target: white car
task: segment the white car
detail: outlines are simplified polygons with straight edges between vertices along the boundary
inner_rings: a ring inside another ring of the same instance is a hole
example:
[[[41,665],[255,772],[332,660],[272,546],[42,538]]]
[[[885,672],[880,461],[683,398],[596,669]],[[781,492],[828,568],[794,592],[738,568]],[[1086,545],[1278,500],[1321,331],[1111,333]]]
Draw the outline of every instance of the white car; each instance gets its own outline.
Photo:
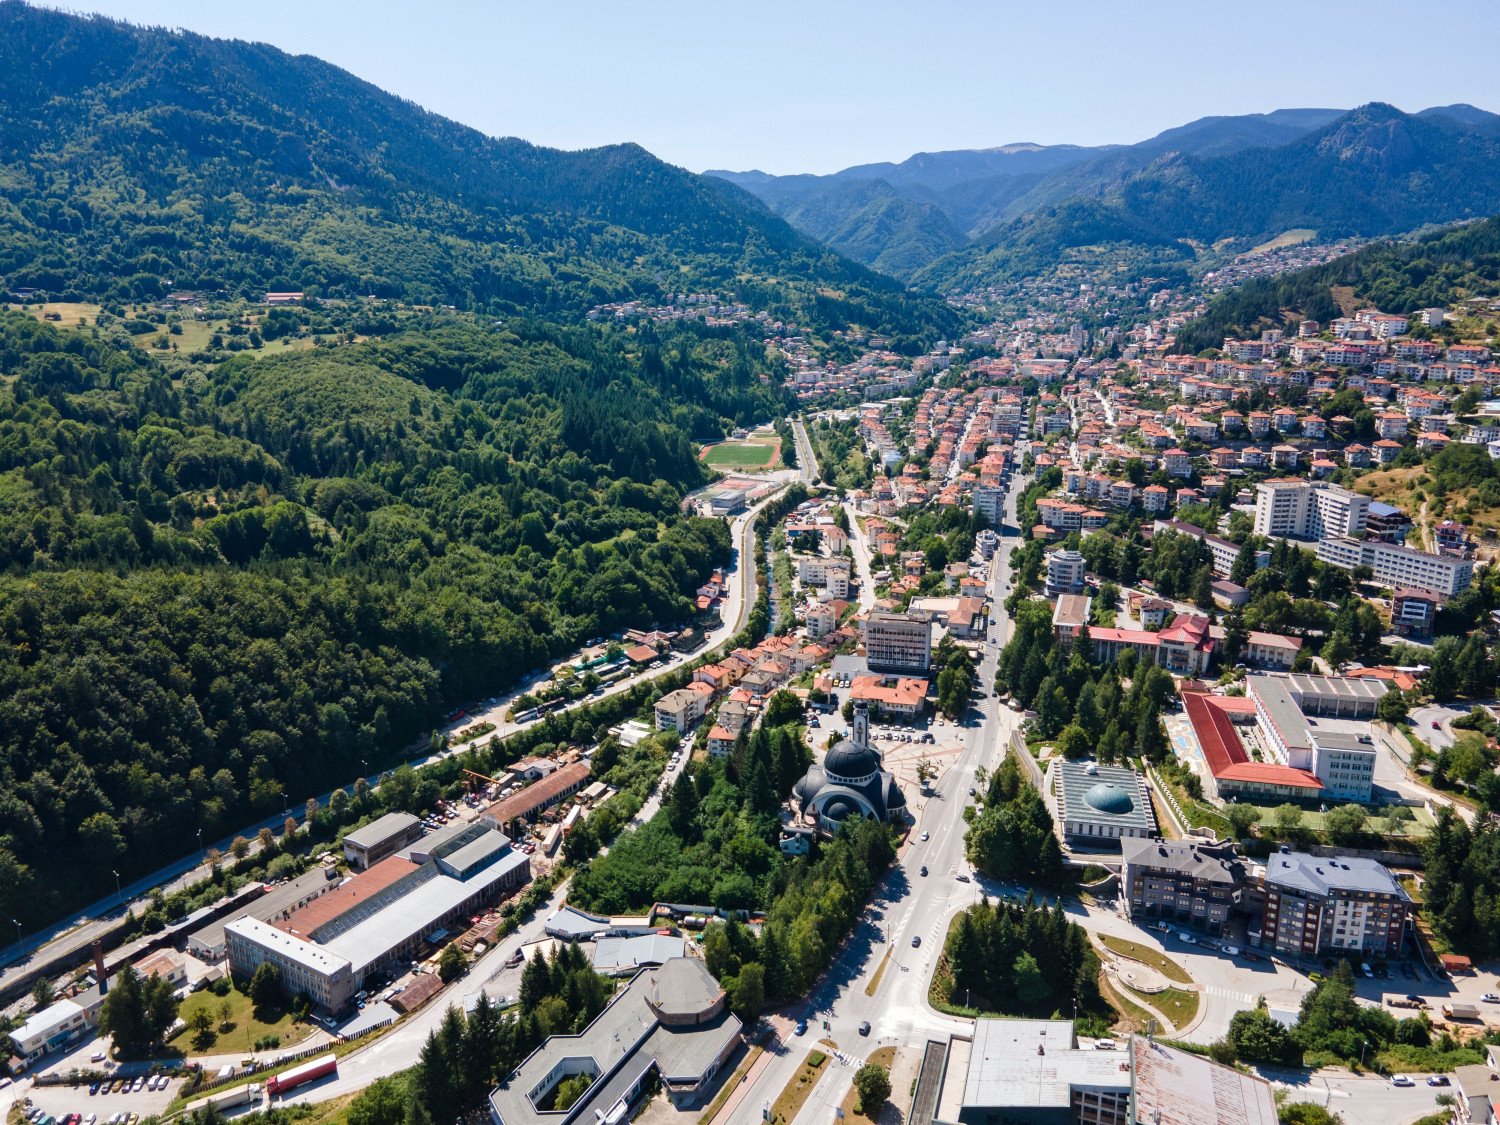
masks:
[[[1500,996],[1492,992],[1487,992],[1482,995],[1481,1000],[1487,1003],[1500,1003]]]
[[[923,831],[920,836],[920,840],[924,842],[929,840],[929,832]]]
[[[1391,1079],[1392,1086],[1403,1088],[1410,1088],[1415,1086],[1415,1081],[1407,1075],[1403,1074],[1398,1074]]]
[[[1241,951],[1238,946],[1232,945],[1226,945],[1221,948],[1223,953],[1231,957],[1239,955]]]

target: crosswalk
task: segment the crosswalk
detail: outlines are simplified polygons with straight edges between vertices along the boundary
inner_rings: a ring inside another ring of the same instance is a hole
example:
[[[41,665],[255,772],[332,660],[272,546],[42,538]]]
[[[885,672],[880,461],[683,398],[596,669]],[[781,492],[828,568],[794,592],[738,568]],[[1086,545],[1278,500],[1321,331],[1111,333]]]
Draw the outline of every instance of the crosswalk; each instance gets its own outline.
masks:
[[[1220,986],[1210,985],[1203,989],[1205,993],[1228,1000],[1243,1008],[1253,1007],[1257,999],[1256,995]]]

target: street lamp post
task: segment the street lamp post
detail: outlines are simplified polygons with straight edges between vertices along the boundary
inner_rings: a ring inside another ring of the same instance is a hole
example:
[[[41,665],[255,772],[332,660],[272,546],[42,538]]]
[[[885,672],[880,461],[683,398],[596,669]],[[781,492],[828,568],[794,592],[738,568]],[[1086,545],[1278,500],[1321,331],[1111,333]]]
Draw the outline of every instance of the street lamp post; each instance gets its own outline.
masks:
[[[116,881],[117,889],[117,900],[122,899],[119,871],[112,871]]]
[[[22,940],[22,925],[18,919],[12,919],[13,924],[15,924],[17,931],[17,944],[19,945]]]
[[[203,830],[200,826],[197,831],[197,838],[200,855],[205,855],[202,839],[202,834]]]

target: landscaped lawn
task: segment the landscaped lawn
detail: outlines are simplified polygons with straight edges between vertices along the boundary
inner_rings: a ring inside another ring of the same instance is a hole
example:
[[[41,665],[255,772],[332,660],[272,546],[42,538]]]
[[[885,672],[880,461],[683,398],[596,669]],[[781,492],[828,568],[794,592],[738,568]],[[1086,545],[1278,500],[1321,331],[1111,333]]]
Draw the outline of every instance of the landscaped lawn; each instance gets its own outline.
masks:
[[[1183,967],[1160,952],[1148,946],[1126,939],[1109,935],[1097,935],[1100,942],[1112,951],[1124,957],[1135,960],[1154,968],[1169,979],[1180,984],[1192,984],[1193,980]]]
[[[1432,815],[1423,807],[1406,806],[1407,810],[1414,814],[1413,819],[1401,821],[1401,838],[1421,838],[1426,836],[1434,822]],[[1262,816],[1256,827],[1261,836],[1275,835],[1277,830],[1274,812],[1276,805],[1255,805]],[[1304,809],[1299,827],[1322,834],[1326,829],[1326,814],[1313,809]],[[1386,833],[1384,812],[1368,817],[1365,830]]]
[[[808,1055],[802,1066],[787,1084],[772,1106],[772,1122],[787,1125],[795,1119],[815,1086],[827,1061],[827,1055],[821,1051],[813,1050]]]
[[[1195,1018],[1199,1004],[1199,994],[1194,991],[1170,988],[1160,993],[1153,994],[1130,990],[1144,1002],[1162,1013],[1179,1029],[1185,1028]]]
[[[855,1107],[858,1100],[858,1092],[852,1086],[842,1103],[844,1125],[874,1125],[874,1120],[856,1111]],[[894,1061],[896,1051],[894,1047],[887,1046],[878,1048],[871,1052],[867,1059],[868,1063],[880,1065],[890,1069]],[[893,1088],[892,1097],[896,1096]]]
[[[219,997],[207,989],[192,995],[181,1004],[179,1016],[188,1026],[168,1043],[189,1055],[208,1053],[250,1053],[256,1042],[272,1036],[280,1036],[283,1049],[309,1036],[313,1029],[310,1025],[294,1023],[290,1014],[283,1013],[274,1022],[268,1023],[256,1019],[248,995],[233,989],[226,997]],[[213,1042],[204,1049],[196,1041],[197,1033],[191,1027],[192,1015],[205,1007],[213,1019]],[[227,1002],[230,1006],[227,1030],[221,1030],[221,1006]]]

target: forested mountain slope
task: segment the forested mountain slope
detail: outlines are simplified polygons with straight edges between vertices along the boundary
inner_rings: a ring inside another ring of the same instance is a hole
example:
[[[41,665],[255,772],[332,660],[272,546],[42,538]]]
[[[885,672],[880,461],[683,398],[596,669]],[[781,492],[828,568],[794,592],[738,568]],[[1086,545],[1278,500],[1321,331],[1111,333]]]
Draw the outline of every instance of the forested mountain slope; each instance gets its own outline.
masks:
[[[1176,335],[1180,351],[1195,352],[1221,346],[1225,337],[1258,334],[1263,327],[1294,329],[1298,321],[1307,317],[1325,323],[1342,314],[1331,290],[1348,286],[1357,301],[1389,312],[1408,313],[1426,307],[1443,307],[1462,298],[1500,293],[1500,218],[1493,218],[1406,242],[1389,242],[1372,245],[1322,265],[1250,281],[1214,296],[1203,315],[1184,325]]]
[[[569,153],[487,136],[421,109],[319,60],[260,45],[84,18],[0,1],[0,281],[67,299],[142,300],[175,288],[256,297],[268,290],[303,290],[324,296],[369,294],[504,313],[576,313],[602,301],[710,288],[820,330],[853,323],[898,336],[944,335],[952,327],[952,313],[798,235],[745,192],[665,164],[633,144]]]
[[[678,515],[683,491],[704,479],[689,438],[721,435],[725,421],[773,414],[779,392],[757,378],[767,362],[762,343],[727,330],[562,328],[522,322],[497,332],[449,320],[367,344],[257,359],[245,354],[175,381],[146,352],[0,313],[0,914],[39,920],[64,896],[112,885],[111,868],[137,873],[178,855],[200,825],[211,838],[343,781],[370,759],[430,730],[455,703],[499,688],[585,638],[627,624],[686,620],[693,590],[728,556],[727,525]]]

